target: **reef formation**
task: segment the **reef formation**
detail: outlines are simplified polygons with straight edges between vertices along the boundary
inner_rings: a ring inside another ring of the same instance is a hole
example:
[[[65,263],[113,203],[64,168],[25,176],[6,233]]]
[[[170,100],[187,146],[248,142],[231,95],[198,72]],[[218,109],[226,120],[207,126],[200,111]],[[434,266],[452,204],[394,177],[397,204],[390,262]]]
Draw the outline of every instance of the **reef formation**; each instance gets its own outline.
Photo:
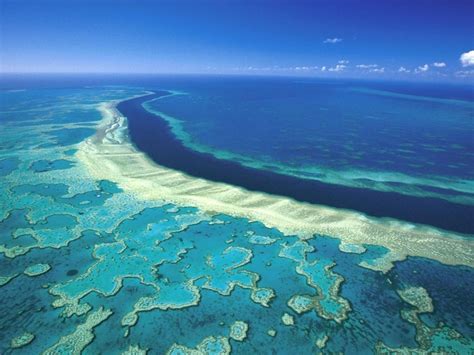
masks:
[[[89,89],[58,89],[45,93],[34,91],[4,92],[0,95],[15,95],[2,110],[0,149],[0,206],[0,285],[2,296],[0,327],[0,353],[80,353],[143,354],[147,353],[192,354],[212,354],[270,352],[342,352],[352,350],[356,353],[418,350],[465,352],[473,349],[471,321],[456,304],[472,308],[472,282],[465,285],[454,280],[473,280],[471,242],[427,227],[407,225],[394,221],[372,220],[355,213],[311,206],[188,177],[153,164],[127,140],[126,121],[113,107],[120,100],[147,93],[141,89],[109,87]],[[429,270],[454,281],[445,289],[422,278]],[[415,276],[402,268],[407,263],[415,263],[409,270],[419,270]]]

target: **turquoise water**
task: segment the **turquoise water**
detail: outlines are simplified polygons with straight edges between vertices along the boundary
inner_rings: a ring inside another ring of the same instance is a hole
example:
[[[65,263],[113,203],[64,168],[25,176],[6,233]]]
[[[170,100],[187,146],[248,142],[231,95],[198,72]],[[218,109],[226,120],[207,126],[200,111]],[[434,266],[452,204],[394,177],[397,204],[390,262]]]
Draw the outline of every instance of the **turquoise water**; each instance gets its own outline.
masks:
[[[24,91],[1,91],[0,177],[0,293],[0,353],[34,354],[39,353],[70,354],[79,352],[117,354],[139,348],[152,354],[179,353],[184,347],[210,353],[230,350],[234,353],[282,353],[342,352],[364,354],[402,348],[468,353],[474,350],[473,311],[474,273],[470,267],[447,266],[427,259],[411,258],[398,263],[386,274],[361,267],[362,262],[369,264],[387,253],[386,248],[365,245],[355,253],[340,252],[336,236],[316,236],[306,241],[297,235],[287,235],[256,222],[220,214],[211,215],[191,207],[178,207],[167,202],[140,200],[122,189],[111,180],[94,181],[75,156],[77,144],[93,134],[100,115],[95,106],[100,102],[121,99],[144,93],[144,88],[122,87],[84,87],[70,85],[66,88],[29,88]],[[433,310],[429,312],[401,297],[399,292],[415,287],[424,289],[432,300]],[[237,320],[248,324],[244,339],[229,332]],[[465,173],[456,173],[450,177],[463,178]]]

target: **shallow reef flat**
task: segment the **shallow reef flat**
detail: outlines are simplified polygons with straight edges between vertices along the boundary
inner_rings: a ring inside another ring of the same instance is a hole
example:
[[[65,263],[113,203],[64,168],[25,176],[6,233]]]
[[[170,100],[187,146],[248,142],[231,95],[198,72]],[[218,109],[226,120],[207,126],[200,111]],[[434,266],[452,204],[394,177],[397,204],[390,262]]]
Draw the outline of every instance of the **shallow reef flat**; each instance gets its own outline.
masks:
[[[373,268],[384,270],[390,267],[392,261],[404,259],[407,255],[433,258],[447,264],[474,266],[474,254],[473,241],[468,238],[426,226],[406,223],[390,219],[370,218],[360,213],[299,202],[290,199],[247,190],[230,185],[210,181],[189,176],[178,171],[158,166],[144,154],[136,150],[123,133],[126,128],[127,120],[110,104],[104,104],[101,108],[104,117],[96,135],[80,144],[77,156],[96,179],[104,179],[108,176],[114,176],[114,180],[123,188],[146,200],[166,200],[185,205],[192,205],[209,212],[215,211],[263,222],[267,226],[276,228],[287,234],[297,234],[304,237],[310,237],[315,234],[336,236],[346,243],[379,245],[390,249],[389,259],[372,264]]]
[[[474,309],[473,292],[472,245],[465,239],[425,227],[405,225],[399,222],[372,220],[355,213],[302,204],[195,179],[155,166],[127,141],[126,119],[119,116],[113,108],[117,101],[147,93],[142,88],[105,87],[84,89],[26,90],[8,94],[17,96],[2,112],[9,111],[8,117],[0,115],[0,124],[7,134],[0,137],[0,292],[0,354],[63,354],[154,354],[335,353],[344,352],[356,354],[419,351],[471,352],[474,348],[473,318],[465,309]],[[449,248],[451,256],[440,248]],[[431,246],[429,240],[441,244]]]

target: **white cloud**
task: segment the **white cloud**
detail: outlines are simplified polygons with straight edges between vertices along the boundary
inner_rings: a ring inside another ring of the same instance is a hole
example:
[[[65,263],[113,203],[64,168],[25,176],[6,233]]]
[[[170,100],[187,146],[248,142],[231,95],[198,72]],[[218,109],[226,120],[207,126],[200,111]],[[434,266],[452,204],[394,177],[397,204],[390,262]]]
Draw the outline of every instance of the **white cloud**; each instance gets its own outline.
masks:
[[[299,71],[304,71],[317,70],[318,68],[318,66],[298,66],[296,67],[292,67],[289,69]]]
[[[455,72],[455,76],[462,78],[466,78],[469,77],[474,76],[474,69],[470,69],[472,70],[459,71]]]
[[[324,67],[321,67],[321,71],[324,71],[322,72],[326,71],[327,67],[326,69],[326,66],[322,66]]]
[[[471,51],[463,53],[460,57],[460,60],[463,67],[474,66],[474,50],[471,50]]]
[[[340,60],[339,59],[338,64],[347,64],[350,62],[347,60]]]
[[[408,73],[411,71],[406,68],[402,66],[398,69],[398,72],[404,73]]]
[[[433,66],[438,68],[442,68],[446,67],[446,63],[444,62],[435,62],[434,61]]]
[[[249,66],[243,67],[233,67],[232,70],[242,72],[273,72],[277,73],[282,72],[309,72],[314,71],[320,68],[317,66],[292,66],[288,67],[272,66],[261,67]]]
[[[416,73],[425,72],[427,72],[429,69],[429,65],[427,64],[422,65],[424,66],[420,66],[416,69],[415,70]]]
[[[358,68],[365,69],[370,69],[378,67],[378,64],[360,64],[355,66]]]
[[[339,72],[343,71],[346,67],[347,66],[343,64],[339,64],[334,67],[330,67],[328,70],[328,71],[333,72]]]
[[[343,41],[343,39],[341,38],[328,38],[324,40],[323,43],[335,44]]]
[[[374,68],[370,70],[370,72],[377,73],[383,73],[385,72],[385,68],[381,67],[383,68]]]

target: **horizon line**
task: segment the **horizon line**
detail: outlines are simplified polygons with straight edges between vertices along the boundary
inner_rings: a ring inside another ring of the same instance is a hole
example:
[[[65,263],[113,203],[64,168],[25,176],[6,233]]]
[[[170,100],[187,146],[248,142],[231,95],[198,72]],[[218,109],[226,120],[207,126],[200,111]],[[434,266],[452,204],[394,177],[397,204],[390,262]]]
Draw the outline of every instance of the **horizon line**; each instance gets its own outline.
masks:
[[[470,80],[462,80],[431,78],[419,78],[415,79],[411,78],[383,77],[373,77],[335,76],[304,75],[269,73],[232,73],[224,72],[220,73],[216,72],[211,73],[205,72],[101,72],[97,71],[85,72],[74,72],[62,71],[58,72],[36,71],[32,71],[4,72],[0,71],[0,79],[4,76],[27,75],[69,75],[73,76],[96,75],[112,76],[117,75],[131,76],[135,75],[140,76],[144,75],[161,76],[212,76],[217,77],[221,76],[244,77],[290,78],[309,79],[340,80],[373,81],[388,82],[425,83],[440,83],[474,86],[474,82]]]

